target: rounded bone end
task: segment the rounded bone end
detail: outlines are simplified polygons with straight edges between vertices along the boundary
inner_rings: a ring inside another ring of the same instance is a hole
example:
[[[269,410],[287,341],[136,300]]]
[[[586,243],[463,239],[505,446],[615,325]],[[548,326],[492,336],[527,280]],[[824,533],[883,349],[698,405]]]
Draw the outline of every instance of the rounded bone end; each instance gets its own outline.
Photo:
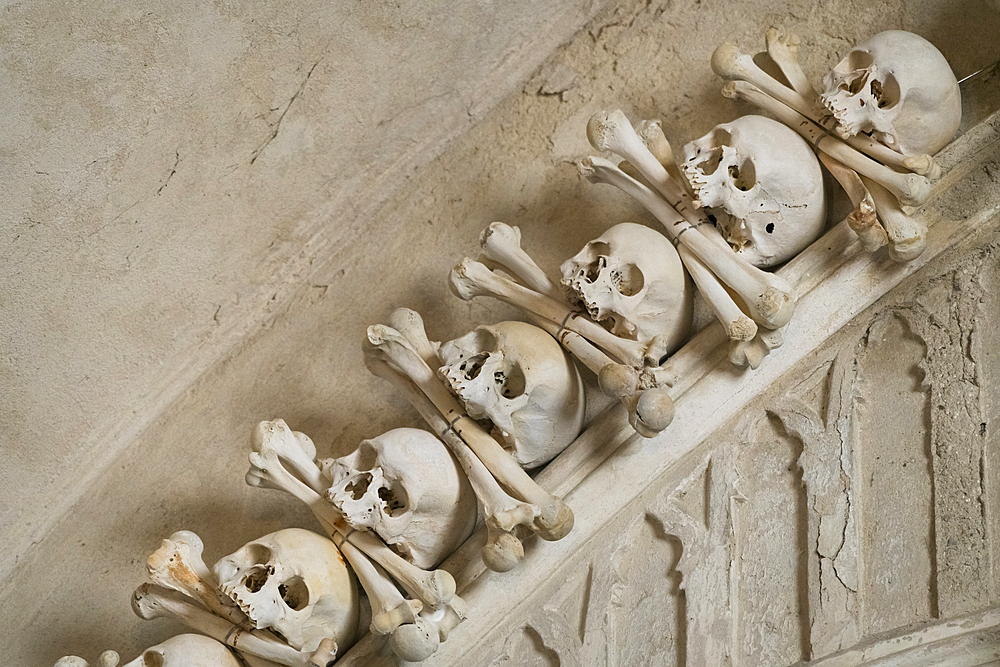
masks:
[[[139,586],[133,593],[131,599],[131,607],[136,615],[144,620],[151,620],[159,617],[159,608],[155,600],[151,600],[149,596],[150,591],[153,585],[146,583]]]
[[[789,293],[773,287],[769,287],[762,296],[760,306],[766,321],[766,326],[773,329],[783,326],[789,322],[795,309],[795,301]]]
[[[742,55],[735,45],[727,41],[719,45],[713,53],[711,60],[711,66],[716,75],[724,79],[731,80],[741,78],[742,72],[739,62]]]
[[[559,499],[558,504],[558,508],[553,519],[547,519],[543,516],[538,517],[535,522],[536,528],[536,533],[543,539],[547,541],[556,541],[561,539],[567,535],[571,530],[574,524],[574,516],[572,511],[568,505]]]
[[[611,111],[602,111],[593,115],[588,122],[586,130],[588,139],[594,148],[601,151],[609,151],[618,153],[619,143],[616,139],[623,126],[632,127],[624,113],[620,109]]]
[[[933,159],[930,155],[923,154],[906,157],[903,161],[904,166],[915,173],[926,177],[931,180],[935,180],[940,177],[941,172],[940,167]]]
[[[418,617],[414,623],[402,625],[397,628],[390,634],[389,643],[394,653],[402,659],[411,662],[420,662],[431,656],[437,649],[440,643],[439,633],[436,627],[425,619]]]
[[[620,364],[608,364],[601,369],[598,377],[599,385],[603,393],[620,400],[632,395],[638,386],[639,376],[636,370],[628,366]]]
[[[431,581],[430,586],[438,604],[433,606],[441,606],[447,604],[455,595],[457,587],[454,577],[450,573],[445,570],[438,569],[431,572]]]
[[[649,438],[654,437],[664,430],[672,421],[675,413],[674,404],[665,387],[658,387],[645,390],[640,395],[635,405],[634,415],[630,415],[630,423],[641,436]]]
[[[473,260],[466,258],[452,269],[449,278],[450,287],[452,292],[461,299],[467,301],[484,293],[480,288],[475,279],[475,270],[478,263]]]
[[[728,337],[733,340],[746,341],[752,340],[757,332],[757,324],[751,319],[744,315],[729,323],[728,332]]]
[[[483,548],[482,555],[484,563],[490,570],[497,572],[507,572],[514,568],[524,557],[523,545],[513,534],[505,532],[499,532],[491,538]]]
[[[521,238],[520,229],[516,226],[512,226],[499,221],[490,223],[481,233],[479,241],[482,248],[487,251],[498,246],[503,248],[520,247]]]
[[[921,234],[920,235],[907,239],[894,242],[889,245],[889,254],[890,258],[897,262],[902,263],[911,261],[920,255],[926,247],[926,239],[925,235]]]
[[[901,189],[899,200],[901,204],[908,206],[919,206],[926,202],[930,194],[930,182],[927,177],[917,174],[910,174],[903,177],[903,186]]]

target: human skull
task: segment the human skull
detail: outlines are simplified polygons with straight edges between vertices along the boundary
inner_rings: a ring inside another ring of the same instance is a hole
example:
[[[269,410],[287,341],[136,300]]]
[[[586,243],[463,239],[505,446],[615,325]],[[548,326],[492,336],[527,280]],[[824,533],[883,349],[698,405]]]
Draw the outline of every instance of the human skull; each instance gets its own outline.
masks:
[[[495,427],[495,433],[517,462],[524,468],[534,468],[550,460],[576,438],[582,428],[585,404],[583,385],[577,368],[559,344],[549,334],[535,326],[521,322],[510,321],[480,327],[459,338],[442,345],[439,352],[443,365],[438,371],[473,419],[489,419]]]
[[[423,569],[433,568],[456,549],[471,533],[476,520],[476,500],[470,484],[446,446],[435,436],[423,430],[412,428],[397,428],[377,437],[364,441],[348,456],[320,461],[324,474],[332,483],[326,496],[340,511],[349,525],[358,530],[371,530],[408,561]]]
[[[905,155],[933,154],[947,144],[957,131],[961,118],[961,98],[957,80],[945,58],[930,42],[915,34],[903,31],[887,31],[878,34],[853,49],[824,78],[825,91],[820,95],[821,101],[837,121],[839,130],[846,136],[870,133],[873,138]]]
[[[203,635],[191,634],[182,634],[171,638],[160,644],[146,649],[141,656],[121,667],[241,667],[242,663],[236,657],[224,644]]]
[[[692,314],[692,295],[679,255],[670,241],[659,232],[636,223],[622,223],[610,228],[600,237],[590,242],[575,256],[563,263],[561,285],[570,301],[581,304],[593,319],[603,324],[615,335],[645,343],[660,335],[665,336],[671,350],[676,349],[687,336]]]
[[[315,651],[322,639],[331,638],[341,647],[349,646],[353,641],[359,618],[359,604],[356,584],[339,551],[332,541],[314,532],[297,528],[288,528],[267,535],[249,543],[236,552],[218,561],[213,568],[221,593],[235,603],[254,623],[257,629],[271,629],[285,639],[290,646],[303,651]]]
[[[770,267],[786,261],[801,251],[820,235],[825,225],[826,211],[822,171],[814,152],[799,134],[778,122],[762,116],[748,115],[718,126],[704,136],[685,145],[682,170],[695,191],[696,204],[709,209],[721,234],[741,257],[754,266]]]
[[[171,638],[158,645],[148,648],[138,658],[120,667],[242,667],[243,663],[223,644],[206,636],[195,634],[182,634]],[[106,651],[98,659],[94,667],[117,667],[120,661],[118,654],[113,651]],[[66,656],[57,661],[53,667],[90,667],[90,663],[76,656]]]

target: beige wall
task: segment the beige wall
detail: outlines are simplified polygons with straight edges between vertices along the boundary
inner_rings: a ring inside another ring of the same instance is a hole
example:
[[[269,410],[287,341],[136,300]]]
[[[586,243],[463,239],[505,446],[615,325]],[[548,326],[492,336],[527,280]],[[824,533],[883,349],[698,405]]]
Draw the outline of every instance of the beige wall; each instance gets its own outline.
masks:
[[[598,3],[566,1],[549,3],[368,2],[180,2],[14,3],[0,15],[0,145],[2,298],[0,302],[0,407],[4,463],[0,468],[0,579],[6,576],[75,501],[196,378],[239,349],[256,330],[270,324],[327,258],[342,249],[360,256],[376,211],[450,140],[473,124],[583,22]],[[328,278],[307,295],[331,300],[369,280],[333,282]]]
[[[389,427],[419,423],[397,397],[363,369],[359,348],[365,325],[383,320],[393,306],[408,305],[428,315],[430,334],[443,339],[510,312],[490,304],[464,304],[446,293],[446,270],[474,247],[479,229],[495,218],[523,226],[526,246],[550,269],[609,224],[638,214],[627,205],[580,182],[570,161],[589,151],[582,129],[591,112],[613,104],[634,115],[663,117],[668,134],[680,144],[744,110],[721,98],[707,58],[722,36],[732,34],[743,49],[759,48],[765,28],[781,21],[803,35],[805,68],[816,78],[857,38],[885,28],[913,29],[938,43],[960,76],[1000,57],[1000,18],[984,1],[859,3],[819,7],[793,0],[756,9],[749,3],[521,3],[290,3],[14,3],[0,13],[0,171],[0,265],[4,274],[0,309],[0,535],[0,610],[9,629],[0,644],[9,664],[45,664],[70,651],[93,658],[101,648],[116,648],[125,656],[173,632],[167,623],[141,623],[128,612],[127,593],[142,580],[142,559],[170,532],[185,527],[203,534],[209,561],[272,529],[311,521],[292,501],[243,486],[247,432],[256,420],[281,416],[316,439],[321,455],[340,454]]]

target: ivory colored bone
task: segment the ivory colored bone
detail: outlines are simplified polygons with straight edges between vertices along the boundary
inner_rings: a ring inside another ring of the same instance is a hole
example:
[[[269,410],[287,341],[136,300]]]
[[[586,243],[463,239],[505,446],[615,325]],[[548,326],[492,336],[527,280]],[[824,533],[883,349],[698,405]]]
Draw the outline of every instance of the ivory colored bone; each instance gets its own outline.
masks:
[[[485,257],[499,264],[535,291],[565,305],[562,292],[541,270],[533,260],[520,246],[520,234],[518,228],[494,221],[480,236]],[[620,367],[616,374],[623,373],[634,379],[626,385],[619,382],[609,385],[601,384],[602,391],[611,396],[625,400],[633,393],[638,385],[639,374],[636,370],[617,362],[581,335],[556,323],[529,312],[529,316],[535,325],[545,330],[560,342],[582,363],[600,378],[605,368]],[[407,336],[412,344],[417,347],[413,339]]]
[[[483,560],[490,569],[496,571],[508,571],[523,559],[523,548],[520,541],[511,532],[516,525],[532,526],[539,513],[537,506],[514,499],[504,491],[479,459],[459,436],[449,428],[446,420],[422,391],[408,378],[397,372],[386,362],[373,355],[366,355],[365,360],[366,365],[372,373],[388,381],[400,390],[430,426],[448,445],[465,471],[482,505],[488,532],[488,540],[483,552]]]
[[[683,189],[686,189],[686,180],[682,175],[674,158],[673,150],[662,129],[662,123],[658,120],[641,120],[633,129],[647,148],[666,170],[671,179]]]
[[[759,367],[765,357],[774,349],[781,346],[783,342],[783,328],[771,330],[761,329],[751,341],[730,341],[729,357],[732,364],[741,367],[749,367],[754,370]]]
[[[230,604],[224,604],[217,592],[217,581],[202,559],[204,545],[199,536],[191,531],[178,531],[163,541],[159,549],[149,556],[146,565],[147,573],[153,583],[182,593],[192,598],[210,611],[238,625],[248,620],[239,608]]]
[[[491,296],[574,331],[602,348],[622,362],[636,368],[642,367],[646,350],[645,345],[616,336],[580,313],[573,310],[563,302],[546,297],[493,272],[480,262],[467,258],[453,268],[450,277],[451,290],[465,301],[477,296]]]
[[[732,298],[707,267],[686,246],[680,245],[678,250],[687,269],[698,288],[707,302],[716,314],[728,337],[732,340],[751,340],[757,334],[757,327],[753,320],[741,311]]]
[[[252,435],[252,443],[267,442],[290,467],[304,483],[321,495],[329,485],[315,461],[316,453],[315,447],[311,439],[303,433],[291,431],[282,419],[270,421],[262,421],[255,426]]]
[[[858,174],[827,154],[820,152],[819,159],[830,172],[846,192],[855,208],[848,216],[847,220],[850,227],[858,236],[867,252],[873,252],[888,242],[885,230],[878,222],[874,200]]]
[[[427,607],[438,608],[447,603],[455,593],[455,583],[451,574],[443,570],[426,571],[416,567],[391,550],[375,536],[366,532],[352,530],[345,525],[336,509],[328,502],[285,469],[276,451],[267,444],[262,442],[259,450],[250,453],[250,467],[245,478],[249,485],[282,490],[297,498],[310,508],[325,530],[339,547],[342,541],[348,541],[385,569],[412,597],[420,599]]]
[[[918,35],[906,31],[888,30],[877,34],[854,47],[824,78],[824,89],[818,98],[836,122],[835,131],[842,136],[867,134],[877,141],[906,156],[936,153],[953,138],[961,122],[961,94],[957,79],[943,54],[931,43]]]
[[[672,151],[658,124],[641,125],[647,138],[640,137],[621,110],[596,113],[588,123],[588,137],[592,145],[599,150],[609,150],[627,159],[675,211],[714,243],[723,255],[732,254],[732,250],[703,212],[696,209],[690,194],[681,184],[687,181],[678,174],[673,177],[663,163],[673,164]],[[697,257],[696,253],[690,251],[680,254],[686,267],[729,336],[736,339],[752,338],[756,331],[756,324],[747,327],[747,318],[720,282],[718,276],[703,263],[699,266],[692,266],[688,263]]]
[[[559,540],[572,529],[573,513],[566,504],[537,485],[482,427],[466,415],[455,398],[400,333],[390,327],[375,325],[369,327],[364,347],[366,356],[372,355],[386,362],[395,370],[410,378],[431,401],[456,433],[464,440],[496,479],[524,501],[539,507],[540,514],[535,523],[537,532],[545,540]],[[487,273],[493,273],[483,267]]]
[[[703,214],[695,210],[691,198],[690,185],[674,161],[672,149],[662,130],[661,122],[645,120],[639,123],[634,129],[637,136],[656,161],[663,165],[669,178],[665,181],[654,172],[651,176],[662,186],[658,191],[676,209],[688,212],[684,217],[701,232],[724,247],[726,243]],[[756,323],[742,312],[731,296],[715,275],[683,245],[678,245],[678,251],[685,266],[698,288],[731,339],[750,339],[756,332]],[[627,139],[616,142],[621,149],[641,154],[641,150]],[[603,116],[620,122],[619,111]],[[602,120],[598,115],[591,118],[591,123],[598,123]],[[607,132],[601,132],[605,140],[609,138]],[[636,155],[637,160],[643,161],[642,157]]]
[[[194,630],[236,649],[288,667],[332,667],[338,648],[333,640],[327,639],[322,642],[317,650],[309,652],[299,651],[276,639],[268,633],[242,629],[198,606],[183,594],[149,583],[138,586],[132,597],[132,607],[137,616],[146,620],[162,617],[178,620]]]
[[[420,601],[404,599],[385,571],[349,542],[344,540],[341,548],[366,592],[372,607],[371,631],[377,634],[389,635],[391,648],[395,654],[406,661],[415,662],[423,661],[436,651],[440,642],[437,632],[427,632],[427,623],[419,614],[423,606]],[[461,599],[456,597],[452,601]]]
[[[816,106],[795,90],[787,87],[774,79],[756,65],[751,56],[741,53],[731,42],[724,42],[714,51],[711,62],[713,70],[720,77],[729,81],[742,81],[759,89],[767,96],[779,102],[828,131],[834,131],[837,121],[820,113]],[[926,155],[908,157],[863,135],[848,135],[840,138],[861,157],[874,158],[885,165],[913,171],[923,176],[932,174],[934,165],[932,158]],[[834,155],[844,162],[854,166],[849,159]]]
[[[109,650],[102,653],[92,667],[117,667],[121,658],[117,652]],[[75,656],[66,656],[61,658],[55,663],[54,667],[91,667],[89,663],[82,658]]]
[[[861,153],[839,139],[830,135],[822,128],[792,108],[765,93],[753,85],[743,81],[730,81],[722,90],[726,97],[739,97],[752,103],[771,114],[787,126],[795,130],[818,149],[843,163],[852,169],[887,188],[901,203],[911,206],[918,206],[925,202],[930,193],[930,183],[926,177],[912,173],[904,174],[893,170]]]
[[[795,304],[790,285],[777,275],[768,273],[739,260],[731,250],[726,254],[720,251],[719,247],[703,235],[695,232],[694,227],[666,202],[649,189],[628,176],[607,160],[593,157],[584,160],[581,164],[581,173],[592,182],[614,185],[634,198],[659,220],[671,238],[683,244],[721,280],[743,299],[751,317],[758,325],[770,328],[777,328],[787,323],[791,317]]]
[[[799,61],[798,50],[801,40],[798,35],[786,30],[781,26],[771,28],[766,32],[765,39],[767,52],[772,61],[777,65],[793,89],[806,100],[812,102],[817,94],[802,69]]]
[[[927,226],[906,214],[895,199],[887,190],[877,183],[869,179],[862,178],[875,202],[875,207],[883,223],[890,242],[889,254],[892,259],[898,262],[907,262],[917,257],[924,251],[927,241]]]

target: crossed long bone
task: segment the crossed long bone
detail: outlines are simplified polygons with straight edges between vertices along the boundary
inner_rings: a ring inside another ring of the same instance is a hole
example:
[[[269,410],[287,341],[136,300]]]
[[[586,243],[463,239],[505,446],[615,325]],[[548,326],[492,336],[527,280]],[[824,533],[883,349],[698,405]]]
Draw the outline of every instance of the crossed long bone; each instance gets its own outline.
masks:
[[[368,596],[372,606],[372,632],[389,636],[390,645],[396,655],[413,663],[428,658],[465,617],[465,604],[455,593],[456,584],[451,574],[444,570],[425,571],[413,565],[394,552],[373,534],[348,527],[334,506],[321,496],[325,489],[320,470],[294,433],[280,420],[260,423],[254,430],[247,481],[249,485],[282,490],[297,498],[309,507],[325,531],[346,557]],[[408,600],[402,596],[393,579],[412,597]],[[284,467],[285,462],[297,473],[297,477]]]
[[[510,570],[523,556],[523,547],[513,532],[518,524],[530,529],[546,540],[558,540],[568,534],[573,524],[573,512],[564,502],[538,486],[483,428],[468,416],[432,368],[440,364],[433,346],[428,340],[419,315],[407,309],[398,309],[390,320],[400,328],[382,325],[369,326],[364,347],[365,362],[370,371],[396,385],[450,448],[466,472],[483,507],[488,531],[488,540],[483,552],[484,563],[496,571]]]
[[[856,209],[847,222],[858,234],[866,250],[873,251],[885,242],[869,209],[873,207],[881,219],[890,243],[889,254],[895,261],[904,262],[917,257],[926,247],[926,226],[910,217],[900,206],[920,206],[930,194],[930,179],[940,176],[940,169],[931,156],[925,155],[907,157],[865,136],[846,136],[833,118],[819,111],[815,103],[815,93],[801,69],[794,49],[782,48],[781,42],[798,44],[798,36],[772,28],[767,35],[768,54],[788,81],[789,85],[775,79],[758,67],[750,56],[742,53],[728,41],[717,48],[712,57],[712,69],[721,77],[730,81],[723,89],[724,96],[742,98],[768,112],[812,143],[819,153],[820,158],[851,198]]]
[[[464,299],[480,295],[489,295],[521,308],[535,324],[549,333],[597,376],[603,392],[624,402],[628,410],[630,424],[643,437],[653,437],[669,425],[674,415],[673,403],[657,372],[660,362],[667,352],[665,339],[656,337],[647,345],[616,336],[569,306],[556,286],[521,247],[519,228],[494,221],[482,232],[480,239],[482,257],[523,282],[520,286],[504,275],[492,272],[485,264],[468,259],[459,264],[451,274],[452,290]]]

